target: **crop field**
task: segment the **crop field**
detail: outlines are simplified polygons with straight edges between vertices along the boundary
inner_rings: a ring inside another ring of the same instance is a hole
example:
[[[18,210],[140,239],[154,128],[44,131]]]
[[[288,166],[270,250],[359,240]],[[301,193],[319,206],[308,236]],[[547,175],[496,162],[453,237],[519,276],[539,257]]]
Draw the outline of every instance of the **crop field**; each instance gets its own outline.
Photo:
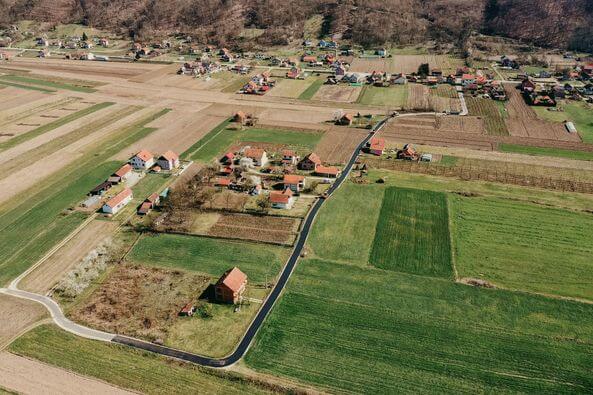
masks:
[[[289,130],[251,128],[241,131],[227,128],[228,122],[220,125],[201,139],[201,140],[188,150],[190,159],[204,162],[208,162],[216,158],[232,145],[239,142],[264,143],[275,144],[289,147],[298,151],[310,152],[322,138],[323,132],[307,131],[300,132]]]
[[[352,103],[356,102],[362,90],[361,87],[346,85],[322,85],[317,91],[313,97],[313,100],[324,101],[329,102]]]
[[[379,268],[416,274],[448,278],[452,278],[450,237],[449,232],[447,201],[444,194],[426,191],[402,189],[390,187],[385,192],[370,257],[370,263]]]
[[[325,81],[325,80],[321,78],[317,78],[298,96],[299,99],[304,100],[310,100],[315,96],[317,92],[323,85]]]
[[[386,87],[364,86],[361,95],[357,98],[357,103],[372,106],[383,106],[391,108],[403,108],[407,101],[408,93],[408,85],[396,85],[391,87]]]
[[[489,135],[504,136],[510,135],[505,122],[506,112],[504,108],[504,104],[488,99],[475,98],[469,96],[466,97],[466,101],[470,115],[481,117],[484,121],[486,130]]]
[[[98,85],[96,84],[79,81],[74,81],[70,82],[66,80],[54,79],[49,79],[39,76],[34,77],[27,75],[12,75],[0,75],[0,84],[8,82],[22,84],[30,88],[40,87],[52,90],[67,90],[77,92],[92,93],[97,91],[92,87]]]
[[[276,243],[292,245],[296,237],[300,222],[300,220],[294,218],[267,216],[257,216],[245,214],[224,214],[219,216],[218,220],[207,230],[207,235],[216,237],[229,238]]]
[[[376,71],[395,73],[402,73],[409,74],[418,71],[419,66],[423,63],[428,63],[431,69],[438,68],[442,70],[443,74],[454,73],[458,67],[463,65],[463,60],[444,55],[416,54],[394,54],[392,58],[355,58],[351,65],[350,71],[355,72],[365,72],[369,73]]]
[[[590,285],[593,280],[593,234],[590,230],[593,226],[593,215],[524,203],[496,199],[455,197],[452,201],[452,219],[455,224],[454,243],[457,257],[456,266],[460,277],[479,278],[502,287],[593,300],[593,290]]]
[[[558,107],[561,107],[563,111],[549,111],[545,108],[541,107],[533,109],[540,118],[554,122],[561,123],[566,120],[570,120],[574,123],[583,142],[589,143],[593,143],[593,120],[592,122],[593,107],[584,103],[564,102]]]
[[[368,134],[366,130],[349,128],[338,127],[334,126],[330,130],[325,132],[321,140],[315,148],[315,151],[325,163],[341,165],[347,162],[350,158],[353,152],[358,145]]]
[[[267,279],[271,280],[276,276],[288,255],[289,250],[283,247],[201,237],[166,234],[160,234],[153,236],[146,236],[141,238],[127,258],[134,262],[153,266],[186,270],[207,274],[214,277],[218,277],[233,266],[237,266],[247,275],[252,283],[263,282]]]
[[[26,95],[20,96],[27,101],[21,104],[18,99],[13,101],[18,105],[12,107],[8,107],[4,110],[0,111],[1,118],[0,123],[2,127],[18,122],[40,113],[45,113],[69,105],[78,101],[80,99],[74,97],[46,98],[32,98]]]
[[[2,294],[0,297],[0,314],[3,318],[0,324],[0,351],[25,329],[40,319],[48,317],[47,310],[40,304],[27,300],[17,298]]]
[[[563,149],[540,147],[535,147],[512,144],[499,144],[499,150],[503,152],[517,153],[538,156],[543,156],[564,158],[578,160],[593,161],[593,152],[577,151]]]
[[[72,371],[81,375],[90,376],[121,387],[148,394],[179,394],[186,393],[188,388],[200,388],[201,392],[206,394],[225,393],[231,394],[260,393],[268,393],[268,391],[233,374],[200,368],[195,365],[182,363],[127,347],[84,339],[63,331],[52,325],[45,325],[34,329],[21,337],[10,346],[11,352],[31,358]]]
[[[269,92],[268,96],[275,97],[280,97],[297,98],[301,96],[310,86],[316,82],[316,79],[310,78],[306,80],[292,79],[281,79],[277,80],[276,86]]]

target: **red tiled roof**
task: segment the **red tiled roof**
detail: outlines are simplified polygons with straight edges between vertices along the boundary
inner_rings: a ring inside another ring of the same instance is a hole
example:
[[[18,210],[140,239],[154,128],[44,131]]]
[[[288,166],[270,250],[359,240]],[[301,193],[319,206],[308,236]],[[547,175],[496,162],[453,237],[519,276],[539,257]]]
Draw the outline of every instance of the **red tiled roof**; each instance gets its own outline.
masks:
[[[385,140],[382,138],[372,138],[370,141],[370,149],[373,150],[384,150],[385,148]]]
[[[222,157],[225,158],[230,159],[232,160],[235,156],[233,152],[228,152]]]
[[[463,74],[462,79],[464,80],[468,80],[476,78],[473,76],[475,75],[469,74]]]
[[[163,158],[168,161],[174,161],[179,160],[179,156],[175,153],[172,151],[169,150],[167,151],[161,155],[161,158]]]
[[[292,190],[288,188],[281,192],[279,191],[274,191],[270,193],[270,202],[272,203],[276,203],[287,204],[292,196],[293,196]]]
[[[283,150],[282,153],[283,156],[286,157],[291,157],[295,156],[295,151],[291,150]]]
[[[112,198],[106,203],[105,204],[110,207],[113,208],[115,207],[128,197],[132,196],[132,191],[130,188],[126,188],[118,194]]]
[[[252,159],[256,159],[258,160],[262,158],[265,152],[265,150],[264,149],[256,148],[250,148],[245,150],[245,156]]]
[[[337,176],[340,170],[338,168],[334,167],[330,167],[322,166],[321,165],[316,167],[315,172],[319,174],[325,174]]]
[[[297,184],[304,180],[305,178],[304,176],[291,174],[286,174],[288,175],[284,175],[283,183],[286,185],[287,184]]]
[[[322,163],[321,160],[318,155],[314,153],[311,153],[304,158],[307,159],[314,163],[314,164],[319,165]]]
[[[221,186],[229,186],[231,184],[231,180],[227,178],[218,178],[216,182],[216,185]]]
[[[147,201],[154,204],[158,199],[159,201],[159,195],[157,193],[153,193],[146,199]]]
[[[138,213],[143,214],[145,214],[149,212],[152,207],[152,204],[149,202],[144,202],[140,207],[138,210]]]
[[[153,158],[153,154],[146,150],[141,150],[134,156],[139,158],[146,162],[147,161]]]
[[[217,285],[223,284],[227,287],[234,292],[238,292],[241,288],[247,279],[247,277],[241,270],[235,267],[222,274],[224,275],[218,280]]]
[[[130,164],[126,164],[124,165],[113,174],[117,176],[119,177],[122,177],[129,173],[131,170],[132,172],[132,167]]]

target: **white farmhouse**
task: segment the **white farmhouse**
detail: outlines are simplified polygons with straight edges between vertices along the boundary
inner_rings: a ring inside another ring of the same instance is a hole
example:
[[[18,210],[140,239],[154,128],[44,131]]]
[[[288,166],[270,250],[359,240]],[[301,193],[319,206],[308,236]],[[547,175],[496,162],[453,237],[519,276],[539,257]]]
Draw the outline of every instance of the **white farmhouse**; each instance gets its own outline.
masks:
[[[155,162],[153,154],[146,150],[142,150],[135,155],[135,156],[131,158],[130,163],[135,169],[147,170],[155,164]]]
[[[102,210],[105,213],[114,215],[122,209],[126,205],[132,200],[133,196],[132,190],[130,188],[126,188],[121,192],[119,193],[104,204]]]

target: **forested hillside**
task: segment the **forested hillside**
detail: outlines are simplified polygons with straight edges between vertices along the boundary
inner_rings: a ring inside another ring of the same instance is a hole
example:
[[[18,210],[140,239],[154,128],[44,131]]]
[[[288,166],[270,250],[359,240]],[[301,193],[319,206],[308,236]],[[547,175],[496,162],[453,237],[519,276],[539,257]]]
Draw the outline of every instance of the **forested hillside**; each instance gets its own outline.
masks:
[[[542,46],[567,47],[592,50],[593,44],[593,1],[589,0],[302,0],[295,2],[272,0],[18,0],[0,0],[0,23],[7,24],[24,18],[53,23],[79,22],[117,31],[137,37],[147,37],[175,32],[191,34],[201,41],[230,45],[234,43],[249,45],[250,41],[261,44],[284,44],[303,37],[307,20],[316,15],[322,16],[320,35],[335,34],[362,45],[377,45],[387,42],[403,44],[416,43],[434,39],[449,43],[460,43],[473,31],[506,36]],[[256,38],[240,38],[244,28],[255,28],[265,30]]]

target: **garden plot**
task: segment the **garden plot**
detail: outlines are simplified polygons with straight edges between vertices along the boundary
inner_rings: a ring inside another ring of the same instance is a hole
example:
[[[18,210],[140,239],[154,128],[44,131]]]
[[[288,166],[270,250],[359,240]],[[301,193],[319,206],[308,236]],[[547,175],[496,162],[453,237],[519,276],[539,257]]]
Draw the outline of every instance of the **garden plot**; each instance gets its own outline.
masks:
[[[218,219],[206,232],[210,236],[257,241],[283,244],[292,245],[296,237],[300,223],[299,219],[283,217],[265,216],[258,216],[243,214],[223,214]]]
[[[314,96],[313,100],[325,101],[329,102],[352,103],[356,101],[362,90],[362,87],[353,86],[345,85],[323,85],[317,92]]]
[[[374,71],[393,73],[402,73],[409,74],[418,71],[419,66],[424,63],[428,63],[431,69],[438,68],[442,70],[444,74],[455,72],[457,68],[463,63],[460,59],[456,59],[446,55],[399,55],[395,54],[390,58],[355,58],[351,65],[350,71],[357,72],[365,72],[370,73]]]
[[[293,79],[279,79],[275,87],[269,92],[268,96],[275,97],[280,97],[297,98],[315,81],[312,79],[305,80]]]
[[[347,162],[358,145],[369,133],[365,130],[354,128],[347,128],[335,126],[332,126],[330,130],[325,132],[321,140],[314,150],[326,164],[343,164]]]
[[[478,116],[484,120],[484,124],[486,131],[489,135],[508,136],[509,134],[505,120],[507,116],[504,104],[495,102],[495,101],[488,99],[469,97],[469,96],[465,98],[468,107],[469,115]]]

